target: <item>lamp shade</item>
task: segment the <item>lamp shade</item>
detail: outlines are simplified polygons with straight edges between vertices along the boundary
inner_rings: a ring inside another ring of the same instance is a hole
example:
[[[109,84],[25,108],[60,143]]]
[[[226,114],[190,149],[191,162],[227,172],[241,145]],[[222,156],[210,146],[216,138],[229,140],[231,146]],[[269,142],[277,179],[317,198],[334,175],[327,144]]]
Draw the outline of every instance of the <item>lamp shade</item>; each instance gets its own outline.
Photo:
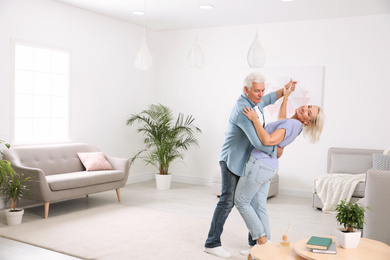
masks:
[[[264,66],[266,58],[265,52],[260,42],[260,38],[259,37],[258,32],[256,32],[256,35],[254,40],[248,52],[247,57],[248,65],[252,68],[260,68]]]
[[[192,68],[202,68],[204,64],[205,60],[205,57],[204,52],[200,44],[198,36],[197,35],[194,43],[189,52],[188,57],[189,66]]]
[[[135,65],[136,69],[143,70],[147,70],[151,68],[152,64],[152,57],[150,52],[146,44],[146,40],[145,37],[144,37],[141,45],[135,59]]]

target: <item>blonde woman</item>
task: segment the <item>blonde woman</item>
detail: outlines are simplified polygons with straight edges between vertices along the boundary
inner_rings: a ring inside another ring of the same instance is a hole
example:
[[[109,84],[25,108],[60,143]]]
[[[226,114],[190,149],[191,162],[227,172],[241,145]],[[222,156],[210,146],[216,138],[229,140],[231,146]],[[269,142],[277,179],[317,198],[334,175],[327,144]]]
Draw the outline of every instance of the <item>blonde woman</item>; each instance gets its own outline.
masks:
[[[257,242],[257,244],[263,244],[270,243],[270,228],[268,216],[266,208],[266,202],[271,179],[276,174],[278,167],[278,159],[282,154],[284,147],[294,141],[297,136],[302,132],[304,136],[308,138],[310,142],[314,143],[318,141],[322,131],[324,120],[324,115],[322,110],[319,106],[308,105],[297,108],[294,115],[290,118],[286,118],[286,108],[289,95],[295,90],[295,84],[291,81],[284,87],[284,99],[281,106],[279,114],[278,121],[269,123],[265,128],[260,122],[255,111],[251,108],[246,107],[243,112],[254,125],[259,138],[264,145],[277,145],[277,155],[269,155],[257,149],[253,150],[246,165],[244,176],[240,177],[236,190],[235,197],[235,204],[246,224],[253,239],[248,238],[251,247]],[[240,252],[246,256],[250,250],[244,250]]]

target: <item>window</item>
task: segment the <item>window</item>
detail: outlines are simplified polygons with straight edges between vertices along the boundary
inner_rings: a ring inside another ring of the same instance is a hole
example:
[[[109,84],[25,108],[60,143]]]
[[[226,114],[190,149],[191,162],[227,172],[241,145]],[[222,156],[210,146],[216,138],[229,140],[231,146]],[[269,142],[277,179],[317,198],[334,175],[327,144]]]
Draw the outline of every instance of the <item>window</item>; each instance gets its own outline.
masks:
[[[14,143],[43,143],[63,141],[68,141],[68,115],[69,99],[68,95],[69,91],[69,69],[70,53],[65,51],[41,47],[18,43],[14,44],[14,116],[13,139]]]

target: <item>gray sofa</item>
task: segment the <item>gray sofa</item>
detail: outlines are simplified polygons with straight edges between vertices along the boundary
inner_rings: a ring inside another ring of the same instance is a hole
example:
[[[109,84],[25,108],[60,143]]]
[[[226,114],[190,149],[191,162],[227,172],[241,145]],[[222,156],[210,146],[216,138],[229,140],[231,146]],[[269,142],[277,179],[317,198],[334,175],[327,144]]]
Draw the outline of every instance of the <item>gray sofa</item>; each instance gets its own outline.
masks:
[[[214,175],[212,179],[212,194],[219,196],[221,195],[221,190],[222,184],[221,186],[222,179],[221,172],[219,171],[217,171]],[[278,194],[279,188],[279,176],[277,173],[274,178],[271,179],[270,187],[268,195],[268,198],[274,196]]]
[[[383,153],[383,150],[367,149],[345,148],[340,148],[332,147],[328,149],[327,168],[327,173],[331,174],[334,173],[339,173],[358,174],[365,173],[372,168],[373,154],[379,154]],[[356,200],[361,199],[365,196],[365,189],[366,183],[359,183],[356,187],[352,195],[351,202],[355,202]],[[324,206],[314,188],[312,201],[313,203],[313,207],[320,209]]]
[[[63,200],[71,199],[95,193],[111,190],[116,190],[118,201],[120,201],[120,188],[124,187],[127,181],[129,173],[129,159],[111,157],[106,155],[105,157],[114,170],[86,171],[84,166],[78,157],[77,152],[99,152],[99,149],[91,145],[79,143],[66,143],[62,144],[31,146],[16,146],[4,151],[4,159],[9,160],[12,166],[17,173],[22,173],[31,177],[27,184],[30,186],[30,199],[45,203],[44,204],[45,211],[43,216],[48,217],[50,203]]]

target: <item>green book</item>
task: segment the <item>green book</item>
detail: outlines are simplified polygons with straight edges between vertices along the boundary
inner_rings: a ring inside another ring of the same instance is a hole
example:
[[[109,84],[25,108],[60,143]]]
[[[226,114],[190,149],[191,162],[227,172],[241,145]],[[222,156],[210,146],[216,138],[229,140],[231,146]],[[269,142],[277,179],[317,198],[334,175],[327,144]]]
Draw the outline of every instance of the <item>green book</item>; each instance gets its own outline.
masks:
[[[331,238],[327,238],[323,237],[312,236],[308,241],[306,245],[306,247],[312,249],[316,249],[327,250],[329,246],[332,242],[332,240]]]

